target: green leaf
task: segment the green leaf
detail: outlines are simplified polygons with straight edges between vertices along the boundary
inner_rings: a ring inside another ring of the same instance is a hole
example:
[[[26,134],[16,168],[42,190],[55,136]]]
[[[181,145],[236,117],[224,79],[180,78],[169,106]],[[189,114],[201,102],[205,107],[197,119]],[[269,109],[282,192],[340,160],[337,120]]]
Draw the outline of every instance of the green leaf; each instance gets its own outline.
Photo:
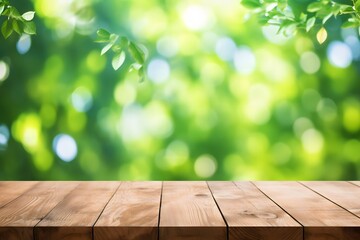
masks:
[[[266,5],[266,12],[270,12],[275,8],[277,7],[277,3],[270,3]]]
[[[8,7],[4,9],[1,15],[5,16],[9,16],[10,15],[10,11],[9,7]]]
[[[353,17],[352,18],[348,18],[348,20],[347,21],[355,23],[355,22],[359,22],[357,21],[359,20]]]
[[[144,80],[145,74],[143,66],[141,66],[138,70],[139,82],[143,82]]]
[[[22,18],[27,21],[29,21],[33,20],[34,16],[35,16],[35,12],[34,11],[31,11],[27,12],[23,14],[22,13]]]
[[[309,32],[314,25],[316,20],[316,18],[314,17],[312,17],[308,19],[306,23],[306,31]]]
[[[280,10],[284,10],[287,6],[288,5],[287,0],[278,0],[278,6]]]
[[[34,23],[32,22],[24,22],[24,32],[30,35],[36,34],[36,27]]]
[[[20,20],[21,18],[21,16],[17,9],[14,7],[11,6],[9,7],[10,11],[9,16],[13,18],[18,19]]]
[[[323,18],[322,24],[325,24],[333,15],[333,13],[331,13],[329,14]]]
[[[131,65],[129,71],[129,72],[133,70],[137,70],[138,71],[143,65],[138,63],[134,63],[132,64]]]
[[[332,12],[335,17],[340,13],[341,7],[339,4],[337,4],[333,6],[332,11]]]
[[[114,44],[114,42],[112,42],[108,43],[105,47],[103,47],[101,51],[101,55],[103,55],[111,49]]]
[[[135,60],[136,61],[141,64],[143,64],[145,60],[145,55],[144,51],[137,46],[136,45],[135,43],[131,42],[129,44],[129,51],[132,56]]]
[[[259,24],[264,25],[268,24],[270,19],[269,17],[263,16],[259,16],[258,20]]]
[[[262,7],[262,5],[259,0],[242,0],[241,3],[244,6],[251,9],[254,9]]]
[[[111,34],[109,38],[111,42],[116,42],[119,37],[117,34]]]
[[[122,37],[121,36],[119,45],[123,48],[127,47],[129,45],[129,41],[128,38],[124,37]]]
[[[112,67],[115,69],[113,70],[118,70],[123,64],[125,60],[125,58],[126,56],[124,51],[119,52],[121,53],[115,55],[112,60]]]
[[[301,13],[299,17],[300,22],[305,23],[307,19],[307,14],[303,13]]]
[[[118,44],[114,44],[116,45],[113,45],[112,50],[116,53],[120,53],[121,52],[123,48]]]
[[[342,24],[342,28],[347,28],[358,27],[359,25],[359,23],[358,22],[346,21],[346,22]]]
[[[99,43],[105,43],[109,42],[109,39],[103,39],[98,37],[94,42]]]
[[[9,20],[5,20],[3,24],[2,23],[1,31],[5,39],[6,39],[12,34],[13,30],[11,26],[11,22]]]
[[[15,20],[13,21],[12,22],[12,27],[14,31],[20,35],[21,33],[22,35],[22,30],[20,26],[20,22],[19,22]]]
[[[1,15],[5,7],[5,5],[1,4],[0,5],[0,15]]]
[[[322,9],[325,6],[320,2],[314,2],[310,4],[309,4],[307,8],[307,11],[312,12],[316,12]]]
[[[292,24],[291,24],[283,28],[283,34],[286,36],[291,36],[295,35],[295,34],[297,30],[297,25],[298,24],[294,23]]]
[[[110,38],[110,33],[104,29],[100,29],[98,30],[97,31],[97,36],[102,39],[106,39],[109,40]]]
[[[360,1],[358,0],[355,2],[355,9],[359,14],[360,10]]]
[[[322,6],[324,7],[316,13],[316,17],[320,18],[322,19],[327,17],[331,14],[332,16],[332,7],[327,5],[324,5],[326,6]]]
[[[353,6],[345,5],[340,5],[340,12],[343,13],[353,13],[355,12]]]

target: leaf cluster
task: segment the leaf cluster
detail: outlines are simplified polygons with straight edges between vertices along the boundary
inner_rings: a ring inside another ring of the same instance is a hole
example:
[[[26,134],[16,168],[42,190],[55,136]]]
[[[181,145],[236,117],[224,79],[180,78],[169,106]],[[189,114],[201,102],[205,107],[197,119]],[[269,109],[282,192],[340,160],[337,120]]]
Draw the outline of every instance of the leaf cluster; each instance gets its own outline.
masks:
[[[18,10],[13,6],[11,6],[8,0],[0,0],[0,16],[3,16],[7,18],[4,21],[1,26],[1,30],[2,34],[6,40],[14,31],[20,35],[25,33],[31,35],[36,34],[36,27],[33,21],[32,21],[35,15],[35,12],[33,11],[26,12],[22,14],[20,14]]]
[[[257,15],[259,22],[263,25],[274,25],[279,26],[278,32],[280,32],[287,36],[295,34],[300,28],[308,32],[314,28],[319,31],[323,31],[323,27],[330,18],[339,16],[340,15],[344,15],[345,20],[342,27],[357,27],[360,35],[360,0],[353,0],[345,3],[341,3],[331,0],[320,0],[311,2],[306,6],[305,10],[295,16],[293,9],[290,7],[290,3],[286,0],[241,0],[242,5],[252,10],[253,14]]]
[[[97,37],[96,42],[103,43],[107,44],[101,49],[101,55],[103,55],[111,50],[113,53],[112,64],[113,70],[117,70],[123,65],[127,57],[131,55],[132,63],[130,66],[129,71],[136,70],[138,73],[141,82],[144,78],[145,72],[144,68],[144,64],[146,59],[146,49],[142,46],[130,40],[126,37],[117,35],[118,34],[111,33],[104,29],[99,29],[97,32]]]

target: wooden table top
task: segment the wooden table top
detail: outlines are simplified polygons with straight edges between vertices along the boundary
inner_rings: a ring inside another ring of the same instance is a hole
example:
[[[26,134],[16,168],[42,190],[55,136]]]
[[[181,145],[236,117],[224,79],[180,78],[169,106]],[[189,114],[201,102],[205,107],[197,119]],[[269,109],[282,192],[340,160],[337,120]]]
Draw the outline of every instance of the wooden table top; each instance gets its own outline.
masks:
[[[360,181],[346,182],[266,182],[262,181],[250,182],[207,182],[203,181],[165,182],[43,182],[28,182],[0,182],[0,240],[31,240],[35,239],[54,240],[106,240],[246,240],[336,240],[360,240]]]

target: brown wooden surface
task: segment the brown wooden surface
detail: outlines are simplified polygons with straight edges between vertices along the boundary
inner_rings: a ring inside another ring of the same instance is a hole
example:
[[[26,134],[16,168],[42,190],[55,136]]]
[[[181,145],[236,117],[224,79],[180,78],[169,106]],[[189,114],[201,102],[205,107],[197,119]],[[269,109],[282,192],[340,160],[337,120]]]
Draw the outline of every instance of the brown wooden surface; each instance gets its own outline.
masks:
[[[360,186],[360,181],[351,181],[349,182],[355,185]]]
[[[37,225],[35,229],[35,239],[67,240],[92,240],[92,228],[98,218],[120,184],[119,182],[82,182]]]
[[[15,199],[28,190],[36,184],[39,182],[30,181],[22,182],[7,181],[9,182],[0,182],[0,208]]]
[[[49,240],[70,240],[74,239],[103,240],[136,240],[140,239],[149,240],[268,240],[339,240],[360,240],[360,181],[344,182],[207,182],[203,181],[193,182],[0,182],[0,240]]]
[[[158,226],[161,194],[162,186],[162,182],[123,182],[115,194],[106,207],[104,211],[94,227],[94,240],[101,240],[126,239],[129,240],[158,240]]]
[[[226,239],[227,229],[221,214],[214,201],[206,182],[190,182],[164,182],[163,185],[162,199],[160,215],[160,240],[178,240],[182,239],[197,240],[217,240]]]
[[[360,187],[347,182],[331,181],[311,181],[307,182],[300,182],[303,184],[328,199],[347,210],[347,211],[351,212],[359,217],[360,217]]]
[[[255,185],[270,198],[299,222],[304,226],[304,239],[308,240],[331,239],[353,240],[360,239],[360,219],[332,202],[297,182],[255,182]]]
[[[43,218],[77,185],[77,183],[53,182],[40,182],[36,186],[0,209],[0,239],[13,240],[30,240],[34,239],[33,232],[34,226]]]
[[[216,201],[229,227],[229,240],[244,239],[293,240],[302,240],[302,226],[298,223],[290,216],[269,199],[250,182],[208,182],[209,186]]]

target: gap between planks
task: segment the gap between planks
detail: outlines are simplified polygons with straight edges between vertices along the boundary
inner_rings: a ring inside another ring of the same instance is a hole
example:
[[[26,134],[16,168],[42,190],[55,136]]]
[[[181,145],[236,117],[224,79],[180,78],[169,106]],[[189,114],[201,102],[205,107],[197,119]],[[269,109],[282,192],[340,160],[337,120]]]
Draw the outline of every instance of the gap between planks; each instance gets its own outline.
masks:
[[[331,183],[333,188],[336,187],[333,185],[339,185],[337,184],[343,185],[344,188],[337,190],[342,190],[346,188],[354,188],[351,190],[356,190],[360,195],[360,187],[357,185],[350,182],[332,182],[328,181],[324,182],[312,181],[299,181],[299,183],[314,192],[338,206],[356,217],[360,218],[360,207],[359,198],[354,198],[352,202],[351,203],[347,202],[347,203],[342,200],[344,198],[340,199],[336,199],[337,197],[328,192],[324,192],[324,188],[320,189],[316,189],[316,184],[324,185],[329,184]],[[349,192],[343,192],[340,195],[348,193]],[[324,186],[327,187],[331,187],[329,186]],[[337,196],[339,193],[338,191]]]
[[[18,202],[23,202],[26,197],[25,195],[30,193],[31,197],[36,192],[36,190],[40,185],[42,189],[46,185],[50,185],[51,182],[34,182],[33,186],[30,183],[28,188],[24,187],[23,192],[14,194],[12,199],[4,200],[2,204],[0,201],[0,209],[7,207],[9,205],[13,205]],[[327,196],[326,193],[322,193],[307,184],[311,182],[295,182],[300,186],[310,191],[317,196],[316,199],[323,199],[329,202],[358,219],[360,218],[360,216],[351,211],[351,207],[343,205],[346,203],[341,203],[331,197]],[[268,199],[286,213],[301,226],[304,232],[304,228],[309,226],[304,226],[299,218],[292,215],[293,208],[289,210],[286,203],[272,198],[274,195],[270,196],[262,190],[263,188],[257,186],[258,182],[246,182],[252,185]],[[229,239],[230,226],[227,220],[223,209],[216,198],[214,191],[211,189],[211,185],[215,182],[207,181],[202,181],[200,182],[192,182],[195,184],[204,183],[211,198],[215,205],[218,212],[220,213],[222,220],[226,226],[226,239]],[[108,199],[98,215],[96,219],[90,227],[91,229],[91,239],[96,240],[94,231],[97,223],[120,188],[124,182],[118,182],[117,187]],[[164,183],[168,184],[172,182],[161,182],[161,189],[159,195],[159,200],[157,214],[157,240],[164,240],[160,238],[162,209],[163,205],[163,197]],[[63,203],[63,201],[76,190],[81,182],[73,186],[73,189],[65,194],[62,194],[62,198],[57,197],[60,201],[58,202],[33,226],[32,230],[35,231],[36,227],[56,208]],[[350,186],[355,189],[360,189],[360,181],[356,182],[338,182]],[[234,182],[226,182],[232,184],[240,190],[239,186]],[[286,185],[286,182],[273,182],[280,185]],[[44,195],[43,197],[48,199],[53,197]],[[189,194],[186,190],[179,193]],[[320,230],[314,228],[314,232],[318,231]],[[179,182],[185,185],[187,182]],[[64,187],[58,188],[58,191]],[[356,196],[359,196],[356,194],[352,197]],[[291,184],[294,185],[295,181]],[[302,197],[300,193],[299,197]],[[33,236],[35,240],[35,234]],[[1,201],[1,194],[0,199]]]
[[[210,187],[209,184],[209,183],[207,180],[206,183],[211,194],[213,199],[214,200],[217,207],[226,225],[226,240],[229,240],[229,226],[222,211],[221,210],[217,201],[214,196],[213,192]]]

